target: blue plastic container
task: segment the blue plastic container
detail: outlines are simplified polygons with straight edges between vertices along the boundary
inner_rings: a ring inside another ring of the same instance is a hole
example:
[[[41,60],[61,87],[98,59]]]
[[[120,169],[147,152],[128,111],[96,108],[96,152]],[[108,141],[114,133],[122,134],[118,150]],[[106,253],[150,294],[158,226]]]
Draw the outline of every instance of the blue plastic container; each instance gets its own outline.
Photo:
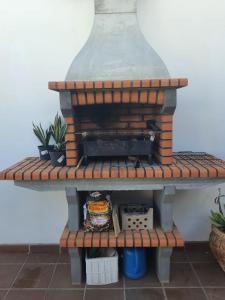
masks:
[[[143,277],[145,275],[147,267],[146,260],[146,250],[143,248],[124,248],[123,251],[123,272],[125,276],[129,279],[139,279]]]

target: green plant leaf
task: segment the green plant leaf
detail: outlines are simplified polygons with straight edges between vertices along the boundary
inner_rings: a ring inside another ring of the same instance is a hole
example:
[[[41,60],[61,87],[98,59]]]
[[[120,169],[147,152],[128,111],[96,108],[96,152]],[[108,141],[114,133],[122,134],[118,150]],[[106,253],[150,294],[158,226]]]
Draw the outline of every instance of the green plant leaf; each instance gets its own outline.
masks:
[[[43,146],[47,147],[49,144],[50,139],[51,135],[51,131],[50,128],[48,128],[44,131],[43,127],[42,126],[40,122],[39,126],[34,124],[33,122],[33,131],[36,136]]]
[[[51,126],[51,131],[53,138],[55,142],[55,146],[57,150],[61,151],[64,150],[65,146],[65,135],[67,127],[66,124],[64,124],[62,119],[60,115],[57,113],[54,119],[54,121],[52,125]]]

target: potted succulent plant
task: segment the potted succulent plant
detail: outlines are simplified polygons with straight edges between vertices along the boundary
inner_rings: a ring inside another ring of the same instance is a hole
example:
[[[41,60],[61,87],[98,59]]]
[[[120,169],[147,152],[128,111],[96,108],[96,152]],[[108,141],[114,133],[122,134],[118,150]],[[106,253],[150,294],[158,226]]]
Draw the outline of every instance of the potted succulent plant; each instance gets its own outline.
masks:
[[[64,123],[61,117],[57,114],[55,117],[54,122],[51,126],[51,133],[53,138],[55,142],[54,149],[53,148],[50,152],[51,164],[54,166],[61,166],[65,165],[66,160],[65,149],[65,135],[67,127]]]
[[[225,273],[225,205],[222,206],[221,200],[225,195],[221,195],[221,191],[219,188],[219,195],[220,196],[216,197],[215,201],[219,206],[219,212],[215,212],[211,211],[211,215],[210,218],[212,225],[212,230],[210,236],[209,243],[210,241],[210,247],[213,253],[219,264]]]
[[[49,128],[48,127],[45,131],[40,123],[38,127],[38,125],[35,125],[33,122],[33,131],[35,135],[41,143],[41,144],[42,145],[38,146],[40,159],[45,160],[49,160],[50,158],[49,151],[54,149],[53,145],[49,145],[49,143],[51,136],[51,129]]]

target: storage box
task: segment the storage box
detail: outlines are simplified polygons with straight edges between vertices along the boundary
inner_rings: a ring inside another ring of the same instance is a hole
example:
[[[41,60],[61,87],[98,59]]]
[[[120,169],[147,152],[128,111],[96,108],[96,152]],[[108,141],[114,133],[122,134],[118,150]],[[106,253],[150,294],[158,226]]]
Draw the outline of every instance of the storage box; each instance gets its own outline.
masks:
[[[128,205],[130,204],[126,205],[122,205],[120,208],[120,212],[122,221],[122,229],[125,230],[137,230],[146,229],[150,230],[153,229],[153,208],[146,204],[134,204]]]
[[[88,250],[86,253],[86,283],[89,285],[104,285],[113,283],[118,282],[118,255],[117,251],[113,249],[115,255],[111,256],[101,257],[91,258],[89,253],[90,253]],[[107,250],[108,254],[110,250],[110,248],[109,247]]]

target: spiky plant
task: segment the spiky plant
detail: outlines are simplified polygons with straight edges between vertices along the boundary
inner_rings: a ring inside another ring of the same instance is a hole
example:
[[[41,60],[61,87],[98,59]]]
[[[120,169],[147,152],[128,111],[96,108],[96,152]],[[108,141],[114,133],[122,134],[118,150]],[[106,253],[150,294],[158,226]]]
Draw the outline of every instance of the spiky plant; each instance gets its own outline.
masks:
[[[49,128],[48,127],[45,131],[43,128],[40,122],[39,126],[34,124],[33,122],[33,131],[36,136],[43,146],[46,147],[50,144],[49,143],[51,136],[51,129]]]
[[[223,214],[211,211],[211,217],[210,215],[211,222],[214,226],[224,232],[225,232],[225,218]]]
[[[222,209],[221,198],[225,197],[225,195],[222,195],[221,193],[221,189],[219,189],[219,193],[218,197],[215,198],[215,203],[219,205],[219,212],[215,212],[211,211],[211,214],[210,219],[212,224],[217,228],[224,232],[225,232],[225,221],[224,210]],[[225,209],[225,206],[224,207]]]
[[[55,149],[59,151],[61,151],[65,149],[65,135],[67,127],[66,123],[65,125],[60,115],[57,113],[54,120],[53,124],[51,126],[51,132],[52,136],[55,141]]]

